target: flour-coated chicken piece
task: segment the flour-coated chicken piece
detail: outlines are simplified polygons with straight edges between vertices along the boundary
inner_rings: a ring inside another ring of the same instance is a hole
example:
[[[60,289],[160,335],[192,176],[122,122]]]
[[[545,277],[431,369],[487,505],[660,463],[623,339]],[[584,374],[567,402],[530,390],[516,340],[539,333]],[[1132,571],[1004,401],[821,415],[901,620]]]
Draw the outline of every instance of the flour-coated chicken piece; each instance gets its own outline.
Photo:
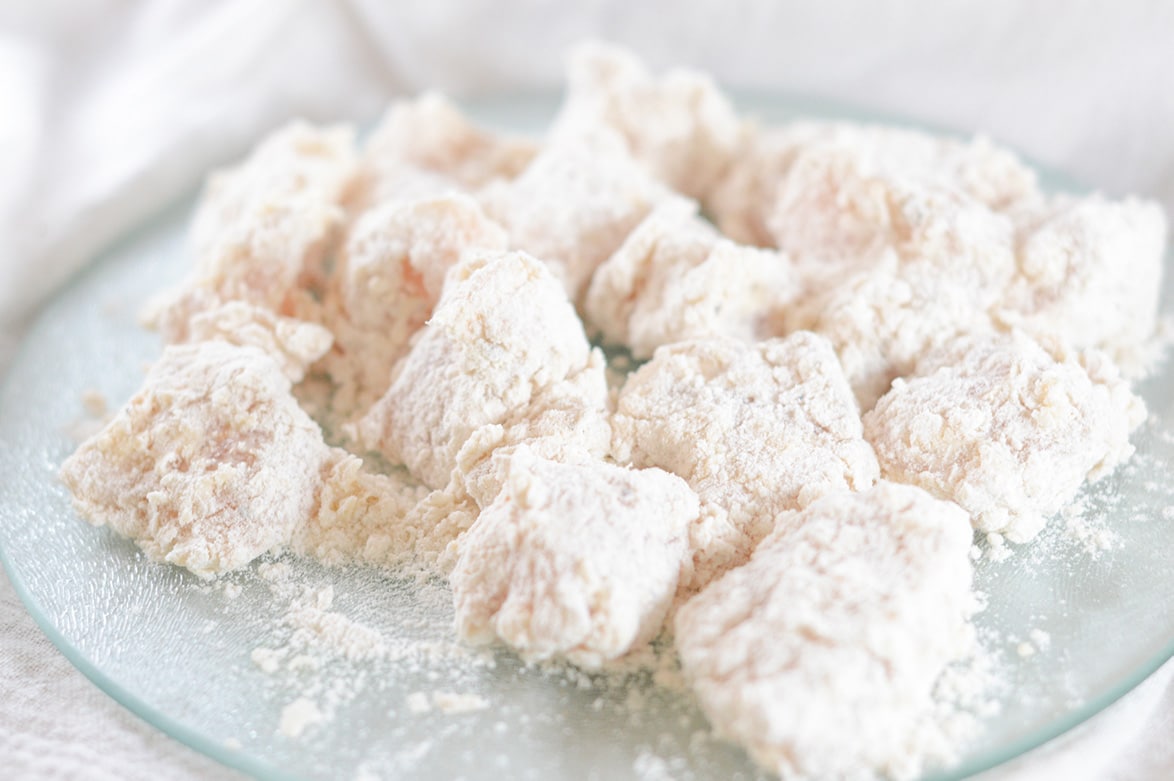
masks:
[[[148,304],[143,320],[161,332],[168,342],[185,341],[192,316],[230,301],[241,301],[269,309],[278,314],[312,320],[313,303],[307,290],[321,283],[327,256],[345,215],[341,205],[354,178],[356,159],[351,128],[343,126],[320,128],[296,121],[268,137],[239,165],[211,175],[192,223],[191,242],[194,266],[186,281]]]
[[[1053,341],[1038,342],[1020,331],[1009,334],[963,337],[923,357],[911,378],[899,380],[864,418],[865,435],[874,446],[884,478],[918,485],[939,497],[955,501],[970,513],[976,530],[999,533],[1016,542],[1029,541],[1074,495],[1085,481],[1105,475],[1134,452],[1128,436],[1145,419],[1145,407],[1106,355],[1093,350],[1079,352]]]
[[[1094,347],[1106,351],[1129,377],[1141,376],[1153,361],[1153,337],[1156,331],[1168,225],[1158,203],[1131,198],[1116,202],[1094,194],[1086,197],[1059,196],[1020,222],[1016,271],[1005,297],[996,306],[996,317],[1002,322],[1036,333],[1058,335],[1077,348]]]
[[[622,246],[596,270],[584,301],[586,318],[608,343],[626,346],[637,360],[648,358],[660,345],[692,339],[725,336],[751,341],[771,334],[800,290],[798,274],[787,258],[774,251],[739,245],[724,238],[697,213],[697,203],[686,199],[671,199],[656,207],[627,238]]]
[[[675,616],[675,640],[684,673],[716,731],[746,748],[759,764],[785,779],[868,779],[918,776],[927,757],[943,748],[932,741],[937,732],[920,728],[935,717],[931,690],[945,666],[972,650],[970,532],[965,513],[954,504],[938,500],[916,487],[881,482],[866,491],[828,494],[799,511],[783,513],[774,532],[763,540],[748,563],[725,574],[683,605]]]
[[[287,545],[296,527],[305,521],[314,507],[321,467],[330,453],[316,424],[300,409],[290,392],[290,380],[274,360],[259,348],[213,340],[167,347],[149,372],[142,387],[100,432],[85,442],[62,466],[61,474],[81,515],[95,525],[107,525],[136,542],[150,557],[179,565],[204,578],[243,566],[263,553]]]
[[[682,479],[658,469],[635,470],[592,459],[566,463],[544,459],[523,446],[498,455],[506,475],[501,492],[459,540],[457,561],[451,575],[458,635],[470,642],[502,641],[530,662],[561,656],[582,667],[593,670],[650,640],[657,634],[674,597],[682,570],[689,560],[688,529],[698,513],[698,499]]]
[[[918,187],[971,200],[994,212],[1010,212],[1039,203],[1042,198],[1035,173],[1013,154],[980,136],[966,141],[908,129],[876,125],[804,121],[759,131],[745,145],[707,205],[721,230],[737,241],[780,248],[798,256],[814,255],[826,260],[867,255],[886,243],[893,220],[893,205],[889,203],[889,190]]]
[[[446,486],[466,442],[483,426],[512,423],[553,388],[589,366],[592,351],[579,320],[562,287],[544,264],[523,252],[474,252],[450,271],[438,306],[406,356],[396,365],[389,390],[356,425],[358,440],[395,463],[404,463],[417,478],[434,489]]]
[[[692,198],[703,198],[725,172],[744,137],[744,126],[730,103],[707,74],[677,68],[655,78],[637,58],[624,50],[596,42],[574,48],[568,60],[567,96],[551,131],[553,136],[565,133],[588,133],[603,125],[620,133],[633,157],[661,182]]]
[[[336,388],[331,406],[343,417],[365,410],[388,389],[393,365],[407,352],[410,338],[425,324],[441,294],[446,274],[469,249],[504,250],[508,241],[504,229],[486,217],[471,197],[454,193],[413,200],[390,200],[363,213],[350,229],[326,298],[325,321],[335,333],[335,346],[320,368],[329,375]]]
[[[703,501],[702,517],[692,530],[696,561],[695,580],[698,586],[730,566],[744,562],[757,542],[773,529],[775,517],[784,510],[801,508],[827,492],[867,489],[878,477],[877,459],[863,436],[858,408],[837,359],[826,338],[800,331],[788,337],[751,344],[729,339],[685,342],[660,348],[649,362],[633,373],[619,394],[613,420],[613,454],[617,461],[641,467],[659,467],[683,477]]]
[[[512,249],[523,250],[549,264],[573,301],[579,301],[596,267],[610,256],[656,203],[672,195],[669,190],[654,179],[632,158],[619,134],[605,126],[586,134],[571,134],[551,139],[520,175],[509,182],[499,181],[484,188],[478,196],[488,215],[506,228]]]
[[[357,213],[391,199],[412,199],[461,192],[472,192],[496,180],[511,180],[526,167],[537,152],[538,145],[530,139],[498,133],[475,124],[449,99],[437,92],[425,92],[415,99],[394,102],[365,142],[360,160],[360,171],[354,195],[349,204],[352,211]]]

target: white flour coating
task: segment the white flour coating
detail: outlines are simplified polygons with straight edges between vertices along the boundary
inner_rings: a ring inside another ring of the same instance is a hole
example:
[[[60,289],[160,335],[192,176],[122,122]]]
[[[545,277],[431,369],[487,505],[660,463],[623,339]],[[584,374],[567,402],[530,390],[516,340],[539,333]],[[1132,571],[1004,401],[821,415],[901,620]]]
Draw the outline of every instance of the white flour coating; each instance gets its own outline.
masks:
[[[334,349],[318,368],[336,385],[332,402],[335,411],[345,414],[364,411],[387,390],[393,365],[407,352],[410,337],[428,320],[442,292],[445,276],[467,249],[504,250],[508,242],[504,230],[486,217],[473,199],[458,193],[419,199],[387,201],[363,213],[351,227],[325,300],[325,319],[335,335]]]
[[[685,604],[675,618],[676,642],[682,666],[712,724],[725,735],[747,748],[759,763],[785,779],[907,777],[917,776],[928,753],[941,748],[942,738],[933,718],[932,686],[947,664],[972,648],[969,546],[971,535],[965,512],[914,487],[883,482],[861,493],[831,493],[800,511],[780,515],[776,531],[764,540],[746,565],[733,569]]]
[[[1166,220],[1159,204],[1135,199],[1109,201],[1100,196],[1080,198],[1059,196],[1028,219],[1021,220],[1017,272],[995,314],[1002,322],[1031,331],[1060,336],[1075,347],[1097,347],[1107,352],[1128,376],[1137,377],[1154,361],[1149,343],[1157,327],[1157,315],[1166,242]]]
[[[62,465],[61,476],[73,494],[78,511],[93,524],[108,525],[136,542],[149,556],[185,567],[204,578],[243,566],[262,553],[287,544],[296,525],[306,518],[313,507],[320,466],[329,452],[317,425],[300,409],[290,393],[290,382],[277,363],[257,347],[207,341],[168,347],[149,372],[141,389],[101,432],[86,442]]]
[[[457,632],[472,643],[500,639],[529,661],[560,655],[585,668],[596,668],[652,638],[659,630],[689,559],[688,529],[698,514],[698,499],[682,479],[657,469],[636,471],[589,459],[568,464],[545,460],[522,445],[503,457],[505,478],[501,492],[458,543],[458,559],[450,577],[454,595]]]
[[[937,496],[955,501],[970,513],[976,530],[1001,533],[1015,543],[1034,538],[1049,517],[1060,511],[1086,480],[1104,476],[1134,452],[1128,436],[1145,419],[1145,409],[1107,357],[1095,351],[1076,352],[1058,343],[1039,343],[1017,331],[1009,336],[966,337],[924,357],[912,379],[895,381],[893,389],[864,418],[865,434],[874,447],[885,478],[919,485]]]
[[[181,287],[156,299],[144,316],[170,343],[134,398],[79,447],[60,472],[81,515],[131,538],[148,554],[212,578],[267,554],[253,569],[200,588],[241,609],[255,609],[249,573],[266,582],[277,611],[271,636],[252,649],[250,664],[282,686],[279,737],[316,740],[344,704],[401,677],[371,672],[385,662],[428,676],[419,691],[394,694],[400,716],[466,715],[496,705],[465,686],[497,657],[438,634],[429,639],[379,632],[355,618],[391,602],[398,629],[428,631],[453,608],[461,637],[507,644],[553,682],[616,700],[633,725],[666,715],[652,686],[683,688],[676,652],[712,724],[786,778],[906,776],[951,759],[995,708],[993,647],[1036,663],[1052,639],[1041,631],[985,637],[976,656],[953,661],[970,648],[970,563],[1003,560],[1060,510],[1068,547],[1095,557],[1121,539],[1072,494],[1132,456],[1129,436],[1146,414],[1127,383],[1152,369],[1166,225],[1160,209],[1147,201],[1043,195],[1031,170],[990,142],[942,139],[915,131],[814,121],[760,129],[743,122],[705,76],[675,70],[656,78],[625,52],[589,45],[571,57],[569,96],[543,144],[479,129],[438,94],[395,104],[358,154],[349,129],[289,125],[208,184],[191,232],[195,268]],[[292,577],[282,549],[329,564],[381,567],[379,603],[335,609],[333,588]],[[660,745],[642,747],[634,769],[650,778],[689,772],[713,734],[699,725],[678,756],[662,760]],[[406,775],[444,742],[441,735],[399,749],[385,766]],[[610,365],[588,341],[576,307],[614,353]],[[966,515],[987,541],[972,546]],[[1051,550],[1033,546],[1031,565]]]
[[[590,134],[566,135],[543,147],[528,168],[512,181],[492,183],[478,195],[487,213],[509,231],[511,248],[523,250],[547,263],[563,284],[572,300],[577,301],[585,290],[596,267],[609,257],[657,202],[669,196],[669,190],[646,173],[629,154],[623,140],[612,130],[600,127]]]
[[[859,411],[829,342],[817,335],[801,331],[789,337],[750,344],[732,340],[693,341],[659,348],[651,361],[632,374],[620,394],[613,422],[613,456],[622,463],[663,468],[684,478],[704,502],[702,517],[691,531],[696,560],[695,583],[703,584],[731,565],[744,562],[757,542],[773,529],[775,516],[781,511],[803,507],[826,492],[867,489],[878,477],[877,460],[862,434]]]
[[[523,444],[542,457],[563,462],[603,458],[608,454],[611,442],[609,396],[603,356],[598,350],[592,350],[585,367],[566,378],[537,392],[526,407],[511,414],[500,423],[481,426],[465,442],[458,454],[454,478],[460,488],[483,508],[496,497],[503,479],[498,463],[489,457],[493,454]]]
[[[391,199],[428,197],[456,192],[471,192],[498,179],[509,180],[525,169],[537,151],[537,144],[527,139],[499,135],[471,123],[447,97],[428,91],[414,100],[395,102],[366,141],[359,162],[359,172],[355,192],[348,204],[353,211],[359,212]]]
[[[584,302],[585,317],[608,343],[626,345],[636,359],[649,358],[660,345],[701,338],[727,336],[750,341],[769,335],[800,288],[797,273],[787,259],[776,252],[736,244],[724,238],[698,214],[696,202],[672,198],[654,209],[611,257],[596,270]]]
[[[362,444],[385,455],[393,463],[405,463],[416,478],[435,489],[447,485],[465,442],[482,426],[503,423],[521,412],[544,392],[587,366],[591,350],[580,322],[557,281],[542,263],[523,253],[477,253],[453,269],[435,313],[405,358],[397,366],[389,390],[358,424],[357,433]]]
[[[250,345],[261,349],[279,364],[284,374],[294,383],[301,382],[308,368],[331,348],[333,337],[329,330],[317,324],[275,314],[272,310],[237,300],[233,300],[194,315],[189,322],[185,341],[193,342],[218,340],[241,346]]]
[[[743,125],[730,103],[707,74],[673,69],[660,78],[653,78],[642,62],[626,51],[603,44],[578,45],[568,60],[567,95],[550,134],[590,132],[599,127],[609,127],[621,133],[633,157],[647,167],[654,177],[689,197],[703,198],[728,168],[744,135]]]
[[[296,122],[268,137],[240,166],[211,175],[191,227],[191,241],[195,262],[193,272],[181,286],[149,303],[143,319],[162,333],[167,341],[183,341],[191,316],[227,301],[241,300],[289,317],[313,308],[305,289],[320,282],[327,252],[343,218],[342,202],[355,174],[356,159],[352,131],[346,127],[318,128]]]

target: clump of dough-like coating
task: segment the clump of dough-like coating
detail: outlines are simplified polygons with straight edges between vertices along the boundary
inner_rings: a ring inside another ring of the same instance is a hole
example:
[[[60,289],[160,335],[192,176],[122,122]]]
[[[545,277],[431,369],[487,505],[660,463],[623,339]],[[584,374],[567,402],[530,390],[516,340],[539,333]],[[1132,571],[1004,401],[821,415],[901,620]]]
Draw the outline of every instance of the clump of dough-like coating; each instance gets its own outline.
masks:
[[[458,559],[449,579],[455,596],[457,633],[470,642],[488,642],[498,638],[532,662],[561,655],[578,665],[592,670],[650,640],[658,631],[676,591],[680,573],[689,561],[688,528],[699,512],[697,497],[681,479],[658,469],[630,470],[593,459],[562,463],[540,458],[524,445],[494,458],[503,459],[506,476],[501,492],[458,543]]]
[[[546,262],[561,281],[572,300],[577,301],[584,292],[593,271],[619,247],[630,232],[656,204],[671,194],[632,159],[620,137],[608,128],[600,128],[594,133],[553,138],[514,181],[494,183],[482,190],[479,197],[488,215],[507,228],[512,248],[525,251]]]
[[[584,301],[586,317],[609,343],[625,345],[636,359],[648,358],[661,345],[691,339],[726,336],[752,341],[775,329],[784,308],[798,292],[797,276],[787,259],[776,252],[738,245],[724,238],[697,214],[696,202],[673,198],[654,209],[611,257],[596,270]]]
[[[345,127],[316,128],[303,123],[294,123],[268,137],[241,165],[211,176],[192,225],[191,240],[195,262],[193,272],[181,286],[149,303],[143,319],[171,342],[185,341],[191,317],[229,301],[243,301],[285,316],[304,316],[310,298],[305,290],[321,281],[326,254],[344,214],[340,205],[354,177],[355,161],[352,129]]]
[[[1166,220],[1159,204],[1133,199],[1112,202],[1098,195],[1082,198],[1061,195],[1021,222],[1016,273],[1005,296],[996,306],[996,317],[1001,321],[1032,332],[1058,335],[1077,348],[1095,347],[1106,351],[1126,374],[1136,377],[1152,362],[1150,340],[1155,333],[1166,244]]]
[[[1105,475],[1134,452],[1128,436],[1145,417],[1144,407],[1106,356],[1095,351],[1075,352],[1059,343],[1040,344],[1021,332],[1011,334],[964,337],[924,357],[912,378],[895,381],[893,387],[864,418],[865,435],[874,446],[884,477],[921,486],[937,496],[953,500],[970,512],[975,529],[1001,533],[1017,543],[1031,539],[1088,479]]]
[[[542,263],[521,252],[501,253],[477,252],[452,269],[432,318],[395,370],[389,390],[356,425],[360,441],[395,463],[404,463],[419,480],[436,489],[446,485],[468,439],[483,426],[509,423],[556,386],[588,367],[591,351],[580,321],[558,282]]]
[[[413,100],[394,103],[364,145],[358,182],[351,205],[354,210],[362,210],[392,199],[411,199],[460,192],[472,192],[498,179],[510,180],[524,170],[537,152],[539,146],[529,139],[499,135],[475,125],[445,96],[434,92],[426,92]]]
[[[621,49],[600,44],[585,44],[576,48],[569,59],[567,96],[551,134],[589,132],[600,127],[609,127],[621,133],[633,157],[659,179],[683,194],[696,198],[704,197],[727,169],[744,135],[743,125],[730,103],[707,75],[687,70],[672,70],[655,79],[638,59]]]
[[[367,211],[355,222],[345,244],[326,303],[326,320],[336,335],[335,347],[321,366],[336,386],[332,406],[341,416],[366,409],[387,390],[393,365],[408,351],[409,340],[429,318],[442,292],[445,276],[468,249],[504,250],[508,241],[504,229],[486,217],[472,197],[454,193],[409,201],[389,201]]]
[[[828,494],[801,511],[785,513],[745,566],[731,570],[685,604],[675,616],[675,637],[683,671],[715,729],[747,748],[759,764],[785,779],[913,777],[944,738],[932,730],[932,686],[947,664],[971,650],[972,632],[966,621],[972,611],[970,549],[972,536],[964,513],[954,504],[937,500],[916,487],[881,482],[865,492]]]
[[[659,466],[684,478],[704,502],[702,518],[692,531],[696,553],[696,581],[701,584],[731,565],[743,562],[760,539],[772,530],[778,512],[803,507],[826,492],[867,489],[878,478],[878,466],[871,448],[863,438],[859,411],[830,343],[818,335],[800,331],[787,338],[749,344],[733,340],[709,340],[679,343],[658,349],[651,360],[631,376],[620,393],[613,421],[613,454],[618,461],[641,467]]]
[[[329,454],[318,427],[298,406],[290,392],[290,382],[277,363],[260,349],[214,340],[168,347],[147,375],[143,386],[101,432],[85,442],[62,466],[61,477],[72,492],[77,510],[94,525],[107,525],[136,542],[149,556],[182,566],[204,578],[245,565],[260,554],[287,545],[295,528],[307,518],[315,502],[320,467]]]

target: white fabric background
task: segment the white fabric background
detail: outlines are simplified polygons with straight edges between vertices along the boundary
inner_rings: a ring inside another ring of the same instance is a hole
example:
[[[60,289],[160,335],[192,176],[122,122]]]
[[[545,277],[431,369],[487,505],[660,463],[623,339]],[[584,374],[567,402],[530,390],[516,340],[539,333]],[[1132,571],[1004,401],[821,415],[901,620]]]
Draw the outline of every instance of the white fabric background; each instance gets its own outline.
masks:
[[[1116,2],[954,0],[930,3],[857,0],[823,2],[590,0],[572,5],[549,0],[437,0],[427,3],[338,2],[158,2],[0,2],[0,371],[36,306],[107,242],[195,184],[208,167],[237,157],[265,131],[289,118],[370,120],[392,96],[435,86],[458,94],[557,85],[565,45],[590,34],[630,45],[654,65],[688,64],[710,70],[724,83],[812,94],[989,134],[1110,193],[1138,192],[1158,199],[1174,215],[1174,4],[1128,0]],[[0,754],[4,778],[227,778],[235,775],[149,728],[97,690],[58,655],[35,627],[0,572]],[[1062,778],[1125,781],[1174,777],[1174,666],[1168,665],[1141,688],[1079,731],[991,777],[999,779]]]

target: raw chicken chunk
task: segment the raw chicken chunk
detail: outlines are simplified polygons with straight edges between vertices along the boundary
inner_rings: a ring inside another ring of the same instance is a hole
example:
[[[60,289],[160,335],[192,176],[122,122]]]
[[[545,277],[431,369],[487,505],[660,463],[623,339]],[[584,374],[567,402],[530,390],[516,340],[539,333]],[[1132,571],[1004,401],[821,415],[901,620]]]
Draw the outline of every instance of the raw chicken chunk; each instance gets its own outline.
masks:
[[[1166,240],[1166,221],[1159,204],[1135,199],[1113,202],[1096,195],[1084,198],[1058,197],[1021,228],[1017,271],[996,316],[1003,322],[1034,332],[1062,335],[1073,347],[1095,347],[1106,351],[1129,376],[1141,375],[1151,361],[1150,341],[1156,327]]]
[[[458,559],[450,577],[456,609],[456,627],[461,637],[471,642],[490,642],[497,637],[530,662],[560,656],[592,670],[648,641],[658,632],[675,593],[681,571],[688,561],[688,527],[698,514],[698,499],[682,479],[657,469],[632,470],[593,460],[565,464],[544,459],[522,446],[503,456],[507,477],[502,490],[458,543]]]
[[[451,270],[442,296],[433,316],[403,360],[396,367],[389,390],[357,425],[358,438],[366,447],[379,451],[392,462],[406,464],[413,475],[432,488],[446,486],[466,442],[483,426],[498,424],[506,426],[529,416],[529,412],[560,385],[590,365],[592,352],[580,322],[557,280],[543,264],[522,252],[501,253],[477,252]],[[605,389],[594,414],[605,419]],[[597,372],[602,379],[603,363],[597,363]]]
[[[617,252],[596,270],[584,302],[586,316],[607,342],[627,346],[636,359],[648,358],[661,345],[689,339],[726,336],[752,341],[776,329],[784,308],[799,291],[797,276],[789,261],[775,252],[738,245],[725,239],[697,214],[696,202],[674,198],[660,205],[632,232]]]
[[[346,127],[317,128],[296,122],[267,138],[243,164],[210,177],[191,229],[195,268],[187,280],[177,289],[153,301],[143,315],[146,322],[159,330],[168,342],[185,341],[191,317],[227,301],[241,301],[269,309],[282,316],[303,316],[310,299],[305,289],[321,282],[325,256],[344,214],[340,205],[353,178],[355,166],[352,131]]]
[[[204,578],[243,566],[262,553],[287,545],[295,528],[306,519],[314,506],[321,467],[329,453],[317,425],[300,409],[290,393],[290,382],[278,364],[261,349],[215,340],[167,347],[147,376],[143,386],[103,430],[83,444],[63,465],[60,475],[73,494],[77,510],[94,525],[107,525],[136,542],[149,556],[182,566]]]
[[[863,436],[857,406],[830,343],[818,335],[801,331],[789,337],[750,344],[732,340],[710,340],[681,343],[660,348],[650,361],[633,374],[620,393],[613,421],[613,454],[617,461],[641,467],[657,466],[683,477],[698,494],[704,504],[701,522],[692,530],[699,584],[732,565],[744,562],[757,542],[772,530],[778,512],[805,506],[826,492],[867,489],[878,477],[877,460]]]
[[[574,50],[569,60],[567,96],[551,134],[590,132],[599,127],[609,127],[621,133],[633,157],[647,167],[654,177],[690,197],[701,198],[713,187],[732,160],[745,132],[730,103],[707,75],[687,70],[673,70],[655,79],[638,59],[621,49],[601,44],[584,44]]]
[[[928,355],[918,364],[915,377],[894,382],[893,387],[864,418],[865,434],[874,447],[885,478],[919,485],[939,497],[954,500],[970,513],[976,530],[1001,533],[1014,542],[1028,541],[1071,499],[1085,480],[1103,476],[1134,452],[1128,436],[1145,417],[1145,408],[1108,358],[1095,350],[1078,353],[1053,341],[1043,346],[1019,331],[1009,335],[965,337]]]
[[[394,103],[364,145],[359,181],[352,207],[357,211],[374,206],[391,199],[414,198],[473,191],[497,179],[511,180],[526,167],[537,152],[537,144],[528,139],[499,135],[475,125],[447,98],[435,92],[426,92],[413,100]]]
[[[573,301],[580,299],[596,267],[617,250],[629,233],[659,201],[669,196],[669,190],[649,176],[630,156],[621,137],[606,128],[600,128],[594,133],[555,139],[545,146],[526,170],[513,181],[492,183],[479,196],[488,214],[507,228],[512,248],[526,251],[549,264]]]
[[[856,779],[919,776],[922,761],[939,745],[920,745],[918,726],[932,717],[931,688],[947,664],[970,651],[973,635],[966,621],[972,611],[970,549],[972,534],[963,511],[916,488],[882,482],[865,492],[828,494],[801,511],[785,513],[745,566],[733,569],[685,604],[675,616],[676,643],[683,671],[715,729],[747,749],[759,764],[786,779]]]
[[[407,352],[410,337],[428,320],[440,296],[446,275],[467,249],[504,250],[508,239],[503,229],[487,218],[473,199],[456,193],[410,201],[389,201],[364,213],[355,223],[345,245],[326,304],[326,319],[336,335],[336,346],[322,366],[336,385],[332,407],[342,415],[366,409],[387,390],[393,365]]]

